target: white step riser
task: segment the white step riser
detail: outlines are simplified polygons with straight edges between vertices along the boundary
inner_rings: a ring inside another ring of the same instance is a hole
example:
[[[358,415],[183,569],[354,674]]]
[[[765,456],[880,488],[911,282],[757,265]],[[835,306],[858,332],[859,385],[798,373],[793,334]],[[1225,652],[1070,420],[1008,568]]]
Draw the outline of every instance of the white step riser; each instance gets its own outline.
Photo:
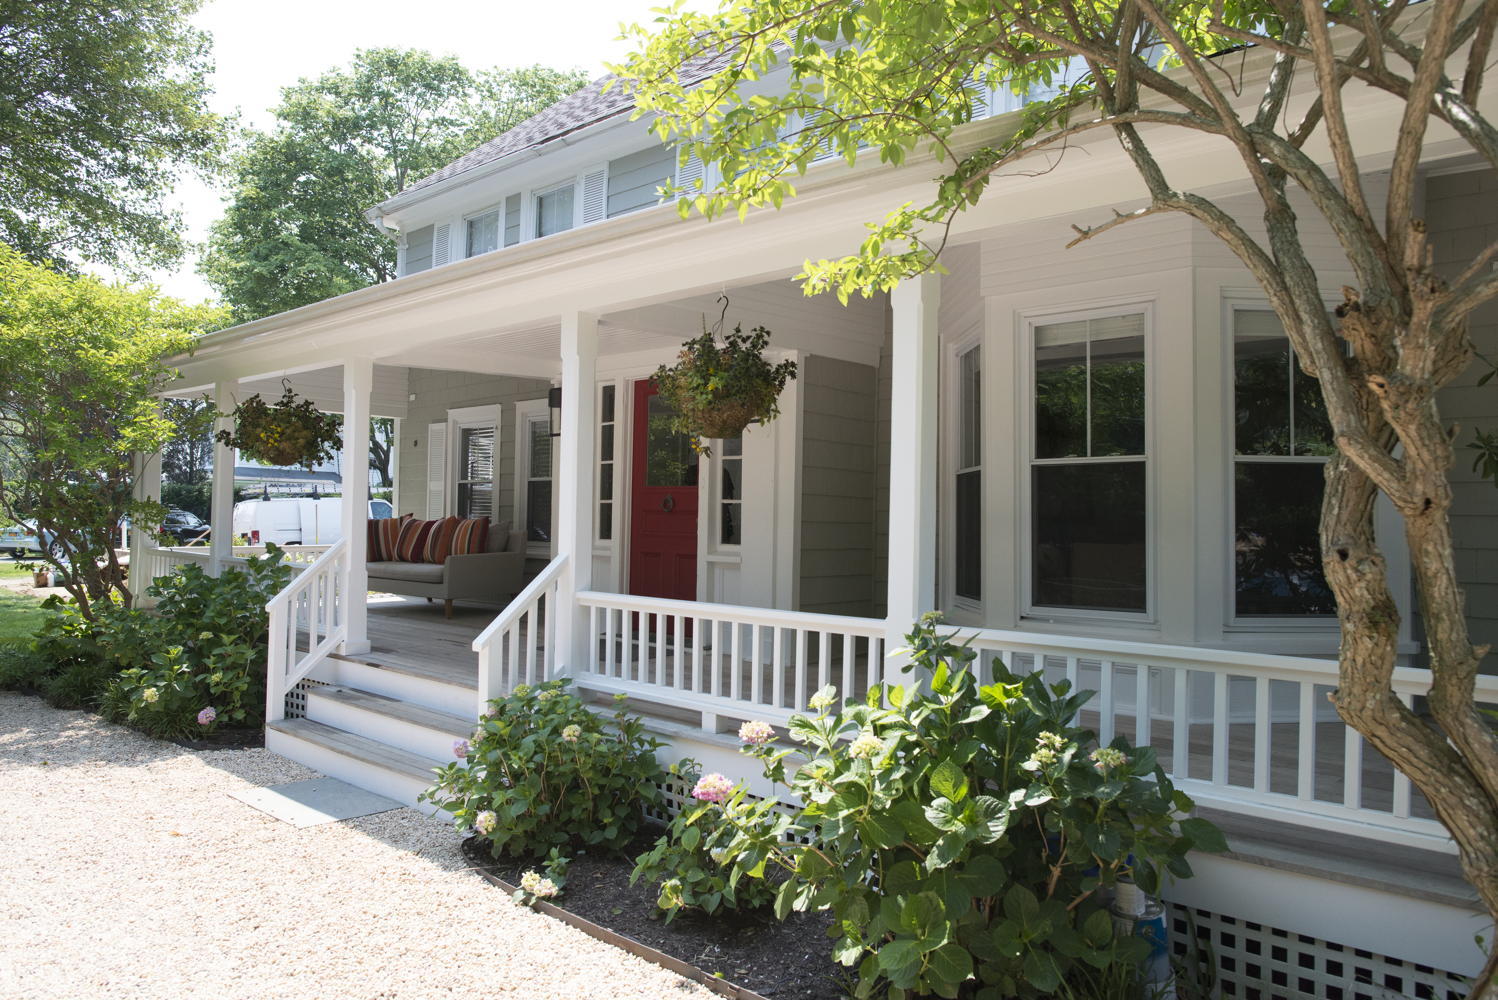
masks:
[[[307,718],[394,747],[433,759],[434,766],[453,760],[452,747],[455,737],[448,733],[421,726],[323,696],[310,691],[307,700]]]
[[[368,665],[331,657],[315,675],[318,679],[359,689],[445,712],[467,719],[477,719],[477,695],[475,690]]]
[[[389,797],[430,816],[435,812],[444,819],[449,819],[446,813],[439,813],[430,803],[419,803],[416,798],[428,785],[408,775],[396,773],[381,767],[274,730],[267,730],[265,736],[267,749],[328,776],[334,777],[360,788]]]

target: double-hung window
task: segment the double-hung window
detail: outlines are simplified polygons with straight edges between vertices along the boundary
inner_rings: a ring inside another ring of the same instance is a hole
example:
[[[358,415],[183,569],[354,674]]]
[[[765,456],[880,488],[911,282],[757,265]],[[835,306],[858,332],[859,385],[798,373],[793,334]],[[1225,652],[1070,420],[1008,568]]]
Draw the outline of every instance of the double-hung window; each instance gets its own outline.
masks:
[[[536,237],[543,237],[571,229],[574,225],[575,184],[570,180],[563,184],[534,194],[536,224],[535,224]]]
[[[487,425],[460,425],[458,437],[458,456],[455,514],[460,517],[492,519],[495,512],[495,459],[496,429],[492,423]]]
[[[1322,572],[1318,528],[1323,491],[1325,461],[1335,448],[1318,382],[1299,369],[1298,360],[1275,313],[1264,308],[1236,308],[1232,311],[1234,373],[1233,616],[1238,619],[1303,618],[1334,615],[1336,603]]]
[[[1143,614],[1149,610],[1146,331],[1147,312],[1138,310],[1033,324],[1034,368],[1030,478],[1029,602],[1032,607],[1084,612]]]
[[[500,212],[497,208],[488,212],[466,219],[465,257],[472,257],[498,249],[500,245]]]
[[[982,600],[982,501],[981,468],[982,461],[981,346],[975,346],[958,355],[956,367],[957,387],[957,410],[955,474],[953,505],[953,589],[956,597],[975,602]]]
[[[521,506],[520,519],[526,534],[528,548],[537,556],[549,554],[553,535],[552,506],[553,482],[553,440],[550,433],[550,413],[545,399],[517,403],[518,448],[517,459],[519,502]]]

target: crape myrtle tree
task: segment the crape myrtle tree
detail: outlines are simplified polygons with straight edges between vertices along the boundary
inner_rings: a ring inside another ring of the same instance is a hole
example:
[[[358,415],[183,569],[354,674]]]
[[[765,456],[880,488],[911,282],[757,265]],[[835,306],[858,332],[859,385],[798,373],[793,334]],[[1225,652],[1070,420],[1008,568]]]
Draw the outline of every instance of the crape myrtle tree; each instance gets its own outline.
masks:
[[[156,395],[176,374],[162,359],[189,351],[197,335],[223,322],[222,310],[160,298],[151,290],[135,291],[94,278],[67,276],[27,262],[16,250],[0,242],[0,405],[0,512],[13,521],[33,522],[41,536],[52,541],[44,559],[59,571],[83,615],[91,617],[98,601],[131,601],[116,551],[120,524],[127,516],[139,527],[159,525],[165,510],[159,503],[135,500],[133,453],[157,453],[173,436],[173,421],[161,411]]]
[[[1474,308],[1498,295],[1498,245],[1489,246],[1451,277],[1435,273],[1416,194],[1422,151],[1433,128],[1455,135],[1484,163],[1498,168],[1498,127],[1478,108],[1498,24],[1498,0],[1332,0],[1111,0],[863,0],[767,0],[701,15],[676,8],[633,35],[640,49],[622,71],[643,115],[655,115],[659,133],[720,168],[721,187],[680,191],[682,210],[716,214],[778,204],[794,194],[794,178],[825,152],[898,164],[910,156],[932,156],[937,176],[927,203],[895,206],[869,230],[857,254],[806,264],[806,291],[867,294],[934,267],[953,218],[983,197],[1005,197],[1005,175],[1067,169],[1065,149],[1098,137],[1117,142],[1149,194],[1145,205],[1077,222],[1076,243],[1161,212],[1187,214],[1224,243],[1256,279],[1283,324],[1304,372],[1318,380],[1338,451],[1328,462],[1320,530],[1324,572],[1336,599],[1342,634],[1335,705],[1343,718],[1411,778],[1459,845],[1462,866],[1490,913],[1498,917],[1498,737],[1473,700],[1482,648],[1473,648],[1454,564],[1448,473],[1453,461],[1452,428],[1441,419],[1436,397],[1474,357],[1466,326]],[[1400,622],[1372,518],[1378,494],[1386,495],[1403,518],[1425,631],[1430,668],[1429,719],[1413,713],[1390,690]],[[1252,186],[1258,206],[1247,216],[1173,182],[1172,140],[1210,136]],[[969,121],[974,83],[1054,94],[1026,106],[1016,131],[978,148],[955,131]],[[1374,190],[1361,175],[1345,104],[1366,98],[1397,102],[1388,129],[1387,190]],[[1352,285],[1331,317],[1295,210],[1312,212],[1335,233]],[[766,96],[749,96],[737,86],[788,66],[789,82]],[[1493,958],[1476,989],[1493,995]],[[720,67],[698,85],[705,56]]]

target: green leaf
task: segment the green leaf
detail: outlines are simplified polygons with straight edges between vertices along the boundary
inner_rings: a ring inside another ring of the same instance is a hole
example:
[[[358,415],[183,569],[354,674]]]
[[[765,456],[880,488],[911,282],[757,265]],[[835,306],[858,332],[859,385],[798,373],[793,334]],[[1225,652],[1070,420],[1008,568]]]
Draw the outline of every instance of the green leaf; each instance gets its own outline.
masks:
[[[1004,896],[1004,911],[1007,916],[1027,927],[1034,923],[1039,914],[1039,902],[1035,894],[1024,885],[1014,884]]]
[[[859,824],[859,829],[865,841],[880,849],[892,848],[903,842],[905,837],[904,828],[892,815],[873,813]]]
[[[681,843],[684,848],[690,851],[696,849],[701,840],[701,832],[697,826],[688,826],[681,836]]]
[[[1053,957],[1047,952],[1032,949],[1025,956],[1023,964],[1023,972],[1027,981],[1043,994],[1051,994],[1061,982],[1061,975]]]
[[[1196,849],[1212,853],[1221,853],[1229,850],[1229,846],[1221,831],[1213,824],[1205,819],[1193,817],[1181,821],[1179,825],[1183,836],[1189,838]]]
[[[973,975],[973,960],[968,951],[956,942],[949,942],[929,954],[929,970],[944,982],[954,984],[964,982]]]
[[[940,762],[932,772],[930,779],[930,787],[934,794],[959,803],[967,794],[968,786],[967,779],[961,768],[948,759]]]
[[[919,972],[921,965],[921,953],[915,941],[905,938],[900,938],[883,945],[877,953],[879,971],[897,985],[912,985]]]

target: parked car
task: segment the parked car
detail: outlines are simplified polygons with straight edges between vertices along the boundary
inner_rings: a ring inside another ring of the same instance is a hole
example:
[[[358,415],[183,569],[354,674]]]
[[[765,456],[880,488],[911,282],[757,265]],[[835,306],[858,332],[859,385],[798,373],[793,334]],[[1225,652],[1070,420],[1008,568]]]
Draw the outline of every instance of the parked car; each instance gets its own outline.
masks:
[[[331,544],[341,539],[342,499],[336,498],[291,498],[241,501],[234,506],[233,527],[235,536],[243,536],[253,545],[272,543],[281,545],[296,544]],[[378,519],[393,517],[393,507],[387,500],[374,499],[369,501],[369,518]]]
[[[30,555],[40,555],[44,550],[43,540],[39,538],[34,522],[24,522],[0,528],[0,552],[7,553],[14,559],[20,559]]]
[[[207,544],[211,533],[211,526],[195,514],[179,508],[168,508],[166,516],[159,529],[159,534],[166,536],[179,545],[198,544]]]

